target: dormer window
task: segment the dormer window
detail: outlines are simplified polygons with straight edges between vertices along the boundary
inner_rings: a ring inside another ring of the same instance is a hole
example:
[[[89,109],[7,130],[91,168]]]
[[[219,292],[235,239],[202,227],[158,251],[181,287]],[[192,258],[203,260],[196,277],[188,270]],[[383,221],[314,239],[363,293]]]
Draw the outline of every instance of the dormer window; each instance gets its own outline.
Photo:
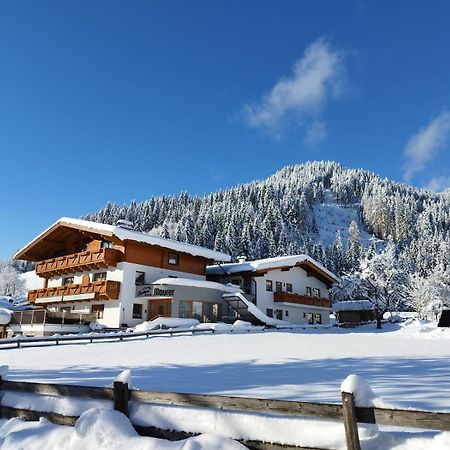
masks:
[[[179,255],[175,253],[169,253],[168,256],[168,264],[174,265],[178,265],[179,263]]]

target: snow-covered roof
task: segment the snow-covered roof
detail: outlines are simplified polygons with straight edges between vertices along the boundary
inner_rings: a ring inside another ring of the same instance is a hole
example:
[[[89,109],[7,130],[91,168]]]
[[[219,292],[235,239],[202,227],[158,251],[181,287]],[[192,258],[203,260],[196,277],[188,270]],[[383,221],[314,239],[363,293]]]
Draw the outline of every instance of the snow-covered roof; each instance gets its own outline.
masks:
[[[334,303],[332,308],[334,312],[349,311],[364,311],[373,310],[374,308],[373,304],[368,300],[350,300],[348,301],[342,301]]]
[[[231,261],[230,255],[198,246],[173,240],[151,235],[146,233],[132,230],[117,226],[100,223],[79,219],[63,217],[57,221],[40,234],[32,241],[28,244],[15,255],[16,258],[34,243],[39,241],[45,235],[54,228],[65,225],[74,228],[82,229],[109,236],[114,236],[123,241],[127,240],[144,243],[170,249],[179,252],[190,254],[194,256],[199,256],[216,261]]]
[[[322,265],[309,256],[304,254],[299,255],[275,257],[240,263],[231,263],[207,266],[206,270],[208,275],[221,275],[238,273],[243,272],[255,272],[263,270],[271,270],[283,267],[292,267],[303,262],[307,262],[313,265],[326,274],[335,281],[338,281],[338,277],[331,272]]]
[[[152,285],[164,285],[179,286],[196,287],[201,288],[218,290],[229,293],[241,293],[242,291],[239,287],[231,284],[224,284],[210,281],[193,279],[181,278],[162,278],[153,282]]]

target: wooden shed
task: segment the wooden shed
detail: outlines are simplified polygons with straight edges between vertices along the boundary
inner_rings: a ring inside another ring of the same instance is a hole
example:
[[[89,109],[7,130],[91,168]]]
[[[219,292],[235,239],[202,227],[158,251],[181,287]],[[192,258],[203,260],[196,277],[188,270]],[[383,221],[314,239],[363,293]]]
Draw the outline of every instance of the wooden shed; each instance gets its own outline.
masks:
[[[376,313],[373,304],[368,300],[350,300],[348,301],[341,301],[333,304],[333,311],[336,317],[338,324],[349,326],[355,326],[375,320],[376,320]]]

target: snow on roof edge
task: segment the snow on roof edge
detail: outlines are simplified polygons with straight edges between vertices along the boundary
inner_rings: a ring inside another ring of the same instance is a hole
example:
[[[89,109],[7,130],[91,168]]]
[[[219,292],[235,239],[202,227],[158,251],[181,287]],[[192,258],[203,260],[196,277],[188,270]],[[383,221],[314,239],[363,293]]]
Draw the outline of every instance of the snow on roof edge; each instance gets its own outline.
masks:
[[[258,270],[271,269],[276,269],[277,267],[281,267],[285,265],[292,266],[300,262],[306,261],[310,262],[336,281],[340,281],[338,277],[327,269],[321,264],[306,254],[298,254],[300,255],[283,256],[279,257],[262,259],[253,261],[247,261],[243,263],[231,263],[207,266],[207,273],[212,274],[223,274],[225,269],[225,273],[230,275],[237,272],[254,272]]]
[[[47,228],[15,254],[14,258],[24,251],[32,244],[53,228],[59,224],[66,224],[89,228],[94,231],[111,233],[122,240],[130,240],[158,246],[181,252],[190,254],[194,256],[199,256],[216,261],[231,261],[231,256],[227,254],[213,250],[191,244],[185,243],[150,235],[146,233],[127,229],[112,225],[79,219],[66,217],[62,217]]]
[[[228,285],[211,281],[183,278],[162,278],[150,283],[153,285],[163,285],[184,286],[195,287],[220,290],[224,292],[233,293],[242,293],[243,291],[237,286],[232,285],[228,284]]]
[[[340,301],[333,304],[332,308],[334,312],[349,311],[366,311],[374,309],[374,305],[368,300],[350,300],[346,301]]]

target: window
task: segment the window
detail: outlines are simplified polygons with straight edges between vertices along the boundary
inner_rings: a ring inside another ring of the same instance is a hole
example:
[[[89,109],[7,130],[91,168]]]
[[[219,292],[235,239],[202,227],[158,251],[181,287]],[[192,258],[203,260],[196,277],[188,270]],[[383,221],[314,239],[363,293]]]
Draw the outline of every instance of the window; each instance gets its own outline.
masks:
[[[202,321],[202,302],[198,301],[193,301],[192,304],[192,318],[197,320]]]
[[[306,312],[303,313],[303,318],[306,318]]]
[[[203,321],[206,322],[217,322],[219,315],[219,305],[215,303],[205,303],[207,302],[203,303]]]
[[[278,281],[276,281],[275,286],[276,293],[277,292],[282,292],[282,283]]]
[[[199,301],[189,301],[179,300],[179,318],[193,318],[203,322],[217,322],[221,314],[221,305],[214,303]]]
[[[182,318],[191,318],[191,302],[189,301],[181,301],[183,300],[179,301],[179,317]]]
[[[71,312],[73,307],[69,307],[71,306],[67,307],[62,307],[60,308],[60,312],[69,313]]]
[[[310,287],[306,287],[306,295],[308,296],[312,296],[312,288]]]
[[[312,292],[314,297],[320,297],[320,289],[318,288],[313,288]]]
[[[134,319],[141,319],[142,317],[142,308],[143,310],[142,304],[135,304],[137,303],[133,304],[132,317]]]
[[[314,324],[314,317],[313,313],[308,313],[308,324]]]
[[[108,241],[101,241],[100,244],[100,248],[113,248],[114,244],[112,242]]]
[[[322,315],[320,314],[315,314],[315,323],[318,324],[322,324]]]
[[[102,304],[98,304],[96,305],[92,305],[91,310],[92,314],[96,314],[96,315],[98,319],[102,319],[104,316],[104,305]]]
[[[231,284],[235,285],[240,286],[241,282],[241,280],[239,279],[232,279],[231,282]]]
[[[168,256],[168,264],[174,265],[178,265],[179,263],[179,255],[175,253],[169,253]]]
[[[286,292],[290,292],[291,293],[293,292],[293,288],[291,283],[286,283]]]
[[[74,284],[74,277],[66,277],[62,279],[62,285],[64,286]]]
[[[283,312],[282,310],[278,310],[278,308],[275,312],[276,314],[276,318],[280,320],[284,319],[283,318]]]
[[[289,311],[286,310],[285,312],[285,316],[288,317],[289,315]]]
[[[271,318],[273,318],[273,309],[266,309],[266,315]]]
[[[107,274],[106,272],[100,272],[98,273],[94,273],[93,276],[93,282],[99,281],[106,280]]]
[[[145,272],[137,271],[136,270],[135,281],[135,285],[141,285],[145,284]]]
[[[266,280],[266,291],[272,291],[273,289],[272,280]]]

